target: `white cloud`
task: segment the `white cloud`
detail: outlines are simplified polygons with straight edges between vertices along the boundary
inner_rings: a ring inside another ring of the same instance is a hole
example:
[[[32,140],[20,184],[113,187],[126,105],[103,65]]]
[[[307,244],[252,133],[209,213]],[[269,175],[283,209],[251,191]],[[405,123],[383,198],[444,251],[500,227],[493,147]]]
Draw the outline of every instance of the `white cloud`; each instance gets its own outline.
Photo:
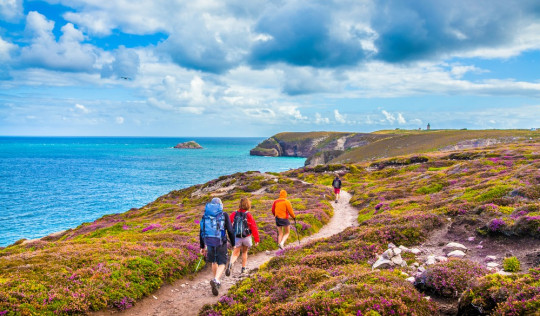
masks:
[[[115,120],[117,124],[123,124],[125,119],[123,119],[125,118],[121,116],[117,116]]]
[[[76,29],[73,24],[69,23],[61,27],[62,35],[57,43],[52,32],[55,22],[47,20],[44,16],[37,12],[32,11],[27,15],[26,32],[32,36],[30,45],[22,48],[21,51],[20,61],[24,66],[39,67],[57,70],[78,72],[79,71],[91,72],[97,55],[96,49],[92,45],[80,43],[85,39],[83,33]]]
[[[0,37],[0,61],[8,61],[11,57],[11,52],[15,50],[17,47],[17,46],[11,43],[4,40]]]
[[[401,124],[406,124],[406,120],[405,119],[401,113],[398,113],[397,120],[398,123]]]
[[[385,117],[386,121],[387,121],[391,124],[393,124],[396,120],[395,116],[391,113],[387,112],[386,110],[382,110],[381,112]]]
[[[314,123],[317,124],[328,124],[330,123],[330,119],[327,117],[322,117],[320,113],[315,113],[315,119]]]
[[[22,0],[4,0],[0,1],[0,16],[2,20],[10,22],[14,22],[21,18],[23,15],[23,9]]]
[[[108,77],[115,76],[122,79],[132,80],[136,77],[139,71],[140,65],[140,61],[139,56],[135,50],[131,49],[127,49],[123,46],[120,46],[115,52],[114,60],[110,63],[103,65],[101,72],[102,77]]]
[[[346,115],[344,115],[340,114],[338,110],[336,109],[334,109],[334,114],[335,120],[339,123],[346,123]]]
[[[75,104],[75,108],[86,114],[90,112],[90,110],[83,105],[81,104]]]

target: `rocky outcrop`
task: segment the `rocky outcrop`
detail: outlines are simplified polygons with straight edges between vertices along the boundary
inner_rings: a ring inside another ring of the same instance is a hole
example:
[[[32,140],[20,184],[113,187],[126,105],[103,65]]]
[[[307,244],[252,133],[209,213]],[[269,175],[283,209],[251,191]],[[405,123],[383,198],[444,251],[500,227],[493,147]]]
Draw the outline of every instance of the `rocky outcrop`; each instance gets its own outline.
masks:
[[[256,147],[250,151],[250,155],[261,156],[268,156],[303,157],[307,158],[305,166],[314,166],[320,164],[326,164],[331,160],[338,157],[348,150],[354,148],[366,145],[385,136],[381,135],[360,133],[324,132],[313,132],[299,133],[288,132],[277,134],[263,141]]]
[[[189,142],[180,143],[175,146],[174,147],[174,148],[181,149],[200,149],[204,148],[197,143],[198,142],[192,141],[187,141]]]

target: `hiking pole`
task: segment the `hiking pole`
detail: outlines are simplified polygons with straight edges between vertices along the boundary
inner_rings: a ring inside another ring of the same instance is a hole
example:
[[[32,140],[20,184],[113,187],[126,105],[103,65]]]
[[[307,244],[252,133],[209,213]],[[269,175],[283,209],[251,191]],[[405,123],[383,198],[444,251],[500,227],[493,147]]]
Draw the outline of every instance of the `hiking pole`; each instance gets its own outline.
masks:
[[[294,223],[295,223],[294,225],[297,236],[297,239],[300,246],[300,244],[299,235],[297,230],[297,226],[295,225],[297,225],[296,220],[296,218],[294,218]]]
[[[199,261],[194,272],[197,272],[200,265],[204,256],[201,256]]]

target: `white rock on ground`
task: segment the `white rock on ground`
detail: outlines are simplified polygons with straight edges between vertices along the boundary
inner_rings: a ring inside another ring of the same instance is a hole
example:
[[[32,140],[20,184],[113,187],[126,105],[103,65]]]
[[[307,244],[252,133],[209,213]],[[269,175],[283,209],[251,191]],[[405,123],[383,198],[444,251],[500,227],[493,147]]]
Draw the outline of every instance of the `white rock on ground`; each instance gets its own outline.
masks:
[[[489,262],[488,264],[487,262],[487,267],[490,268],[498,268],[496,267],[500,266],[500,264],[493,262]]]
[[[485,257],[485,261],[488,262],[497,260],[497,257],[492,255],[489,255]]]
[[[409,252],[410,250],[410,249],[402,245],[401,244],[398,248],[402,250],[404,252]]]
[[[405,280],[411,282],[409,283],[414,283],[415,281],[415,277],[410,277]]]
[[[437,262],[444,262],[448,261],[448,258],[444,256],[436,256],[435,258]]]
[[[397,246],[392,243],[389,243],[388,246],[389,249],[397,248],[395,247]]]
[[[396,255],[400,255],[402,252],[403,251],[399,248],[393,248],[392,250],[395,256]]]
[[[398,255],[399,256],[394,256],[391,260],[395,265],[399,265],[401,266],[403,262],[403,259]]]
[[[416,255],[422,252],[421,251],[421,250],[417,248],[414,248],[410,249],[410,252]]]
[[[381,258],[375,262],[372,267],[372,269],[387,269],[393,267],[393,265],[392,261],[385,259]]]
[[[461,244],[453,242],[451,242],[444,246],[443,251],[446,253],[451,252],[455,250],[467,251],[468,249],[467,247]]]
[[[429,256],[428,256],[426,261],[425,264],[428,265],[432,265],[436,263],[436,261],[435,256],[431,255]]]
[[[452,258],[462,258],[466,255],[463,251],[459,250],[455,250],[451,252],[446,255],[450,258],[454,257]]]
[[[380,255],[382,256],[382,258],[390,260],[393,256],[394,256],[393,251],[392,249],[389,249],[382,253],[384,254]]]

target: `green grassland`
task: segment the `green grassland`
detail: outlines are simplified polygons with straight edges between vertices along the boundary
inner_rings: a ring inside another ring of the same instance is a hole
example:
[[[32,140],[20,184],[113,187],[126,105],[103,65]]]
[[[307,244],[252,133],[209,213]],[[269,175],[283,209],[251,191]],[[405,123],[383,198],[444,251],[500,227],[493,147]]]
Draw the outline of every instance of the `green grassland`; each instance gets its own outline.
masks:
[[[438,230],[452,222],[455,228],[467,227],[467,235],[472,234],[487,241],[502,238],[513,238],[517,244],[525,238],[540,240],[540,147],[538,142],[499,145],[489,148],[455,152],[438,152],[404,156],[346,165],[335,164],[289,171],[284,175],[313,183],[328,185],[335,172],[342,174],[344,188],[352,194],[351,204],[359,210],[359,226],[324,240],[314,241],[302,248],[287,250],[271,260],[254,275],[237,284],[217,303],[203,307],[200,315],[438,315],[437,303],[429,300],[410,283],[405,281],[407,268],[396,268],[392,270],[372,271],[370,265],[387,247],[388,243],[407,246],[418,246]],[[430,281],[424,286],[429,295],[447,296],[452,299],[462,297],[460,309],[466,316],[482,310],[484,315],[532,315],[540,310],[540,266],[533,267],[527,272],[510,276],[492,275],[483,267],[467,259],[456,259],[434,265],[429,271]],[[414,257],[403,257],[410,264],[414,262]],[[479,135],[494,136],[493,132]]]
[[[540,139],[540,131],[518,130],[413,130],[376,131],[372,134],[385,135],[389,136],[383,139],[377,140],[367,145],[349,150],[342,155],[334,159],[329,163],[352,163],[395,156],[436,151],[444,147],[454,145],[462,141],[477,139],[501,139],[512,142],[512,138],[527,139],[532,138],[534,141]]]

